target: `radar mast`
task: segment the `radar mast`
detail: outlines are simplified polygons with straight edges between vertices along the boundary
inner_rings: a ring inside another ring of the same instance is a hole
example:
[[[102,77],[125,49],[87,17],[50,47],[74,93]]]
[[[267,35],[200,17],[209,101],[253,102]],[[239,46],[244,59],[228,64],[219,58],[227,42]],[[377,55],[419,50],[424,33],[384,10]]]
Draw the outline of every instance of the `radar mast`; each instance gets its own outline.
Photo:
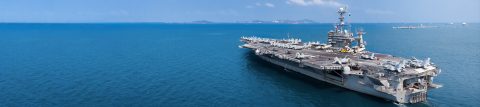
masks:
[[[341,7],[337,12],[339,15],[339,21],[335,26],[335,30],[333,31],[329,31],[328,34],[328,43],[333,47],[341,50],[341,52],[360,52],[364,50],[365,49],[365,45],[363,39],[363,31],[357,33],[358,37],[357,38],[353,37],[354,34],[347,29],[346,26],[347,26],[345,23],[345,15],[348,14],[347,7]],[[351,47],[352,43],[353,42],[357,42],[358,46]]]

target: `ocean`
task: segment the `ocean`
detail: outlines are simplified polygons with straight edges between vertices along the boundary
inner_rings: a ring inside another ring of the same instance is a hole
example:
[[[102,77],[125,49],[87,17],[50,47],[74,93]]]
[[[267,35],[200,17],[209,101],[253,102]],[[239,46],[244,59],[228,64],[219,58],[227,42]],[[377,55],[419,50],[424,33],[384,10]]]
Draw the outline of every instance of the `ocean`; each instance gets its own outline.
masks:
[[[208,106],[283,106],[287,107],[298,106],[370,107],[375,106],[389,107],[406,106],[418,107],[429,106],[480,106],[480,24],[470,24],[466,26],[442,24],[428,24],[439,26],[435,28],[413,29],[392,29],[392,27],[406,24],[375,24],[353,23],[351,27],[353,31],[361,29],[368,33],[363,37],[367,42],[367,50],[409,58],[413,56],[420,59],[430,57],[432,61],[441,68],[443,72],[433,80],[444,87],[428,91],[428,102],[412,104],[397,104],[381,99],[342,88],[295,73],[285,71],[280,67],[273,65],[258,58],[247,49],[238,48],[242,43],[238,40],[242,36],[254,36],[276,38],[287,38],[287,36],[301,38],[305,41],[319,41],[325,44],[327,32],[333,28],[333,24],[301,24],[297,25],[281,24],[172,24],[150,23],[109,23],[67,24],[17,23],[1,23],[0,28],[0,106],[6,107],[17,106],[64,106],[68,107],[83,106],[152,106],[175,107]]]

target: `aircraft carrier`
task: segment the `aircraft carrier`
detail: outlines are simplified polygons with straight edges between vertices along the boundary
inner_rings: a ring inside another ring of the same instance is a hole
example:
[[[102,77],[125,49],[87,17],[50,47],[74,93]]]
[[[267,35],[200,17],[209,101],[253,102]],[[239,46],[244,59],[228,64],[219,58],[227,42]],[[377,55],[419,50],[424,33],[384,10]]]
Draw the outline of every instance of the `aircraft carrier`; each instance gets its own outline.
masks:
[[[403,58],[385,54],[371,52],[366,50],[366,43],[363,39],[364,31],[356,31],[356,36],[346,28],[347,26],[344,21],[348,10],[345,8],[338,9],[339,18],[339,22],[335,25],[334,29],[328,32],[328,43],[312,42],[304,42],[300,39],[289,38],[285,39],[277,39],[254,37],[241,37],[241,41],[246,43],[238,47],[251,49],[257,56],[266,61],[285,68],[311,77],[323,81],[355,91],[382,98],[399,103],[415,103],[422,102],[427,100],[427,94],[428,90],[441,87],[441,85],[434,84],[433,79],[442,71],[430,61],[430,57],[423,60],[413,58]]]

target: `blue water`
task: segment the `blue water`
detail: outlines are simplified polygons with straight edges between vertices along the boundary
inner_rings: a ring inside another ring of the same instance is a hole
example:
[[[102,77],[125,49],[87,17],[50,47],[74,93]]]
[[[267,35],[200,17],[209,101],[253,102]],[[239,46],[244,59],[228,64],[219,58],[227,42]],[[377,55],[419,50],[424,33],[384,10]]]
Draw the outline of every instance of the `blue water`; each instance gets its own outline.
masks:
[[[443,73],[434,80],[444,85],[443,88],[429,91],[428,101],[423,103],[400,105],[378,98],[344,89],[297,74],[285,72],[279,67],[261,60],[245,49],[239,49],[239,37],[252,35],[277,38],[287,38],[286,34],[306,40],[326,41],[326,32],[331,29],[332,24],[294,25],[259,25],[237,24],[214,24],[198,25],[176,24],[15,24],[4,23],[0,25],[0,106],[158,106],[174,107],[179,106],[345,106],[351,107],[364,106],[368,107],[377,106],[480,106],[480,32],[480,24],[470,24],[466,26],[438,24],[439,28],[404,30],[390,28],[400,24],[353,24],[352,29],[363,28],[367,33],[364,37],[367,42],[367,48],[371,51],[391,54],[403,57],[432,58],[433,62],[442,68]]]

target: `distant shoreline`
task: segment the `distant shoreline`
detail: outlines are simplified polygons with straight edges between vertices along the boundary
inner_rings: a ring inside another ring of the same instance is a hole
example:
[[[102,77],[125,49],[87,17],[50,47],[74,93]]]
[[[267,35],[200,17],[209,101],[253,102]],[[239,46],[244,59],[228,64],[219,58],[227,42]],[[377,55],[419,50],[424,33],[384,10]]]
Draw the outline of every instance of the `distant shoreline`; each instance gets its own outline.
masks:
[[[233,23],[235,22],[229,23],[220,23],[222,22],[216,23],[190,23],[186,22],[184,23],[180,23],[156,22],[0,22],[0,24],[191,24],[189,25],[196,24],[200,25],[223,24],[240,24],[259,25],[305,25],[324,24],[335,24],[333,23]],[[352,24],[450,24],[446,22],[422,23],[420,22],[404,22],[406,23],[400,22],[393,22],[389,23],[383,22],[375,22],[377,23],[371,22],[366,23],[364,22],[360,22],[356,23],[349,23]],[[480,24],[480,22],[471,22],[468,24]],[[459,24],[461,23],[456,23]]]

